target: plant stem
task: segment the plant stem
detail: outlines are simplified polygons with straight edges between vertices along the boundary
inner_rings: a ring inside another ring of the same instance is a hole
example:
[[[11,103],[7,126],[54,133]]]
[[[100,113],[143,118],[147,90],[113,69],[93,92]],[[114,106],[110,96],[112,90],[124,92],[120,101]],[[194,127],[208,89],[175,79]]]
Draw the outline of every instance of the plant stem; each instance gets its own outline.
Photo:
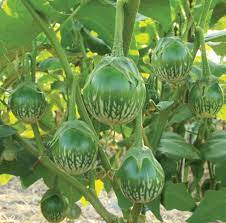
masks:
[[[32,128],[35,138],[36,144],[39,150],[41,157],[43,153],[44,155],[45,149],[45,148],[42,142],[41,136],[39,130],[37,123],[33,123],[35,124],[31,124]]]
[[[137,116],[136,119],[135,135],[135,145],[138,146],[142,147],[143,145],[143,128],[142,123],[143,125],[142,117],[143,119],[142,109]]]
[[[32,48],[31,59],[32,57],[31,62],[31,76],[32,82],[34,82],[35,84],[36,78],[36,61],[37,51],[37,47],[36,40],[34,40],[32,44]]]
[[[112,55],[115,56],[119,57],[124,55],[123,50],[123,38],[124,20],[124,9],[125,1],[127,0],[117,0],[116,7],[115,27],[114,42],[113,44]]]
[[[142,206],[143,205],[139,203],[135,203],[131,212],[132,217],[133,221],[133,223],[137,223],[138,219],[138,217],[140,213]]]
[[[75,118],[76,108],[75,110],[76,103],[76,99],[75,101],[76,95],[76,82],[75,77],[73,77],[73,81],[71,87],[71,93],[69,97],[69,110],[68,115],[69,113],[68,120],[70,120],[71,121],[75,119],[76,117]]]
[[[134,26],[137,13],[139,8],[140,2],[140,0],[128,0],[128,2],[125,6],[124,30],[123,35],[123,43],[124,55],[127,56],[129,51],[130,46],[133,33]]]
[[[183,34],[182,38],[186,41],[189,39],[188,34],[189,36],[189,31],[191,31],[191,29],[194,24],[194,19],[191,12],[192,8],[189,4],[188,1],[189,0],[183,0],[183,3],[187,19],[186,29],[184,33]]]
[[[211,185],[211,189],[214,189],[214,184],[215,180],[212,166],[210,161],[207,161],[208,169],[210,177]]]
[[[203,77],[204,77],[208,78],[211,74],[209,64],[208,62],[206,50],[204,36],[203,29],[201,27],[197,27],[196,30],[199,40],[200,44],[201,44],[201,48],[202,62],[202,71]]]
[[[56,36],[55,32],[51,29],[49,24],[38,14],[32,6],[31,3],[26,0],[21,0],[24,5],[27,9],[38,24],[42,29],[51,43],[54,47],[64,69],[67,77],[67,81],[69,84],[72,83],[73,74],[66,56]]]
[[[107,211],[105,208],[94,193],[88,189],[79,181],[75,178],[63,171],[57,166],[46,156],[42,156],[39,162],[54,174],[62,178],[71,185],[82,194],[83,194],[86,199],[91,203],[96,210],[103,218],[106,222],[111,223],[116,223],[117,221],[117,217]],[[34,147],[22,138],[17,134],[14,137],[25,149],[33,155],[38,158],[41,155],[39,151],[34,148],[36,147]]]
[[[211,4],[212,4],[212,0],[204,0],[204,2],[201,16],[198,24],[201,28],[205,29],[206,23],[206,19],[207,19]]]
[[[73,73],[71,69],[65,53],[60,44],[56,36],[55,32],[51,29],[49,24],[34,10],[31,4],[26,0],[21,0],[24,5],[38,24],[42,29],[51,43],[53,45],[56,52],[62,65],[67,77],[67,83],[70,87],[73,79]],[[81,115],[94,131],[95,131],[91,119],[90,119],[84,104],[81,94],[80,88],[77,82],[76,83],[76,98],[78,106],[81,112]],[[104,168],[108,169],[109,167],[105,165],[109,162],[110,163],[105,154],[103,150],[101,153],[102,162],[104,166]],[[101,211],[97,211],[105,220],[106,216],[104,217],[101,213]],[[102,205],[98,199],[97,199],[100,204],[101,205]],[[106,221],[109,222],[115,222],[113,221]],[[93,202],[93,204],[96,210],[96,208],[94,204]],[[108,212],[106,213],[110,215]],[[90,203],[92,204],[91,200]]]
[[[206,19],[208,15],[212,1],[213,0],[204,0],[203,8],[202,13],[199,20],[198,25],[199,26],[203,29],[205,29],[206,23]],[[200,41],[195,41],[195,43],[193,53],[193,59],[195,59],[195,57],[199,48],[200,44],[201,44]],[[198,38],[200,37],[196,38],[196,39],[200,39]]]

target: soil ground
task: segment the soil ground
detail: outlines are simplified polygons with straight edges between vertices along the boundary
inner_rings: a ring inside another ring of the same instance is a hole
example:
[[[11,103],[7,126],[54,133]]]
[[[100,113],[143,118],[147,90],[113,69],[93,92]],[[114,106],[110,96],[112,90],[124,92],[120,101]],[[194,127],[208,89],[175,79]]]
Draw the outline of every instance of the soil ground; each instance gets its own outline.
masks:
[[[40,180],[27,189],[23,189],[18,178],[14,176],[6,186],[0,186],[0,223],[46,223],[45,219],[41,215],[39,204],[41,197],[45,192],[47,188],[41,180]],[[185,223],[187,218],[191,215],[189,212],[183,212],[175,210],[167,211],[162,208],[161,211],[164,223]],[[78,220],[74,221],[76,223],[104,223],[99,216],[95,211],[91,205],[89,205],[82,209],[82,214]],[[120,215],[120,210],[118,207],[116,199],[113,194],[108,195],[104,192],[101,192],[100,198],[103,203],[108,210],[116,214]],[[161,223],[150,213],[148,213],[147,223]],[[70,222],[66,219],[64,223]]]

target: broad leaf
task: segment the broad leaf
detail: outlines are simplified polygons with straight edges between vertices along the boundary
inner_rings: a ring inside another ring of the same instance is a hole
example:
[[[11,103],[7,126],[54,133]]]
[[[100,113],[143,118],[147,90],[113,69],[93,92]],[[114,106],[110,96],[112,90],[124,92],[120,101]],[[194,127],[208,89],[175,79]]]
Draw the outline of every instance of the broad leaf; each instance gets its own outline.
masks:
[[[196,205],[193,199],[187,190],[186,186],[183,183],[175,184],[171,183],[166,184],[165,188],[163,192],[163,201],[164,207],[168,210],[177,209],[183,211],[192,211],[195,207]]]
[[[213,222],[217,220],[219,220],[225,222],[226,220],[226,216],[225,212],[226,208],[226,189],[222,189],[224,190],[217,191],[213,191],[211,190],[206,192],[204,199],[201,202],[199,206],[195,211],[193,215],[188,219],[188,223],[202,223]]]
[[[171,132],[165,132],[162,136],[159,147],[158,148],[158,152],[165,155],[167,157],[178,160],[184,158],[192,160],[199,159],[199,154],[195,147],[190,144],[186,143],[184,139],[179,135],[175,133]]]
[[[4,67],[10,61],[22,53],[31,48],[31,42],[37,35],[40,31],[40,28],[37,26],[27,10],[24,7],[20,1],[16,0],[5,0],[0,8],[0,65],[0,69]],[[16,34],[16,39],[15,37]]]
[[[202,144],[200,148],[201,152],[202,155],[204,160],[209,160],[215,162],[226,159],[226,131],[220,131],[222,132],[217,132],[213,133],[207,140],[206,143]]]
[[[159,1],[153,0],[141,0],[140,9],[139,11],[144,15],[153,19],[157,20],[161,26],[164,31],[167,33],[171,26],[171,18],[170,1],[168,0],[157,0]]]
[[[217,23],[219,19],[226,15],[226,1],[224,0],[219,0],[215,6],[213,11],[212,16],[210,23],[211,27],[212,26],[216,23]]]
[[[163,221],[160,213],[160,204],[161,206],[160,200],[160,196],[157,197],[157,198],[146,205],[149,210],[155,215],[155,217],[161,221]]]
[[[226,42],[226,30],[221,30],[223,31],[219,31],[211,33],[205,36],[205,41],[207,42],[211,41],[212,42]]]
[[[226,187],[226,164],[225,166],[226,160],[222,160],[224,161],[218,162],[215,164],[215,177],[217,181],[220,181],[221,185],[221,186]]]
[[[28,176],[34,172],[34,165],[36,164],[37,160],[37,159],[21,147],[16,142],[15,146],[17,147],[18,151],[17,150],[16,160],[12,161],[2,161],[0,164],[0,174],[9,174],[22,177]]]
[[[221,56],[225,56],[226,54],[226,42],[209,42],[208,45],[214,50],[217,55]]]
[[[0,138],[8,137],[15,134],[16,132],[16,130],[10,126],[6,125],[2,124],[4,125],[0,125]]]
[[[104,40],[107,44],[108,45],[112,46],[114,34],[115,8],[113,3],[110,3],[106,1],[92,0],[80,9],[76,17],[77,17],[82,24],[90,30],[93,30],[98,33],[99,37]]]
[[[179,106],[175,112],[175,113],[171,119],[169,121],[168,125],[173,125],[173,124],[182,122],[187,120],[191,118],[193,115],[188,105],[187,104],[183,104]]]

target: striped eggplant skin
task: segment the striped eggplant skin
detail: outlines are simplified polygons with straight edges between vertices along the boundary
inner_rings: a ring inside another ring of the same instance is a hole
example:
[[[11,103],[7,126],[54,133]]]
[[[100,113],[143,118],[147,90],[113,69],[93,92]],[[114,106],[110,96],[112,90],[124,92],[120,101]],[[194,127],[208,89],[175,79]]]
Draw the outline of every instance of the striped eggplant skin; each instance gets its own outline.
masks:
[[[219,84],[215,81],[210,80],[204,81],[206,80],[202,81],[200,80],[195,83],[191,89],[189,93],[188,100],[188,102],[194,114],[195,114],[199,117],[204,118],[212,118],[218,114],[224,103],[224,96],[223,91]]]
[[[166,81],[170,83],[178,83],[182,81],[186,78],[189,73],[191,69],[193,59],[189,47],[184,43],[183,43],[181,39],[177,37],[164,37],[159,40],[156,47],[153,51],[153,53],[151,59],[152,64],[154,72],[157,74],[162,81]]]
[[[66,198],[59,193],[54,190],[50,189],[43,195],[41,202],[41,210],[42,214],[48,222],[54,223],[58,223],[63,221],[65,219],[68,207],[68,202]]]
[[[77,120],[69,121],[64,123],[58,131],[57,131],[53,140],[51,143],[51,155],[54,162],[62,169],[69,174],[74,175],[80,175],[85,173],[92,169],[96,160],[98,148],[98,141],[96,137],[92,131],[85,122]]]
[[[143,146],[142,148],[136,147],[131,148],[122,165],[115,175],[119,182],[122,191],[125,197],[126,197],[135,203],[147,203],[155,199],[161,192],[164,186],[165,178],[164,172],[161,166],[155,158],[151,150],[147,147]]]
[[[15,116],[20,120],[26,123],[34,123],[38,121],[44,113],[47,106],[47,103],[44,95],[40,90],[34,83],[30,82],[23,82],[23,83],[19,85],[11,95],[9,99],[9,106]]]
[[[146,95],[146,91],[144,82],[136,66],[133,61],[128,58],[124,57],[119,57],[105,56],[102,60],[97,66],[91,74],[83,90],[83,96],[86,107],[92,116],[98,120],[98,121],[108,125],[114,125],[127,123],[135,119],[138,113],[143,107]]]

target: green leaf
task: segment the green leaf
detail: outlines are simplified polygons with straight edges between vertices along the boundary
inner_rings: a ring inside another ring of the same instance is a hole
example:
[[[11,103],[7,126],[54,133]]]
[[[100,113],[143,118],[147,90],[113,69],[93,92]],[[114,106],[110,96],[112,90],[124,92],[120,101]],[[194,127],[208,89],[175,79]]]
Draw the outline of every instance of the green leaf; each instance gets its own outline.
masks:
[[[207,42],[211,41],[212,42],[226,42],[226,30],[223,30],[215,32],[209,34],[205,36],[205,41]]]
[[[225,176],[226,171],[226,167],[225,162],[226,160],[225,160],[215,163],[215,177],[217,181],[220,181],[221,185],[221,186],[226,187],[226,174]]]
[[[168,124],[169,126],[175,124],[175,123],[179,123],[187,120],[191,118],[193,115],[188,105],[187,104],[183,104],[179,106],[175,112],[175,113],[171,119],[169,120]]]
[[[14,59],[23,53],[31,49],[31,43],[34,38],[40,33],[40,28],[37,26],[27,10],[24,7],[20,1],[14,0],[4,1],[0,9],[0,65],[1,69],[7,64]],[[16,38],[14,37],[16,33]]]
[[[79,21],[89,30],[93,30],[98,33],[99,36],[107,45],[112,46],[114,35],[115,13],[115,9],[114,4],[106,1],[94,0],[92,0],[81,8],[76,16]]]
[[[153,213],[158,220],[163,221],[162,217],[160,213],[160,204],[161,206],[160,200],[160,196],[157,197],[157,198],[146,205],[149,210]]]
[[[53,188],[55,186],[66,196],[75,202],[81,199],[82,196],[81,193],[76,190],[69,185],[68,184],[65,180],[59,177],[58,176],[57,185],[55,185],[56,176],[51,172],[47,170],[48,171],[44,171],[40,170],[40,172],[45,184],[50,188]],[[85,185],[85,184],[83,181],[82,183]],[[73,198],[72,196],[73,194]]]
[[[194,209],[196,205],[193,199],[187,190],[186,186],[182,183],[174,184],[171,182],[167,184],[166,184],[165,188],[163,192],[163,202],[164,206],[167,210],[178,209],[176,210],[187,211],[191,211]]]
[[[174,101],[162,101],[158,103],[157,106],[160,111],[166,110],[170,108],[174,103]]]
[[[121,209],[124,210],[128,210],[131,206],[132,208],[133,203],[124,196],[121,191],[117,191],[116,194],[118,200],[118,204]]]
[[[16,50],[24,46],[28,46],[31,42],[40,31],[40,28],[36,25],[34,25],[34,22],[28,11],[25,9],[21,2],[22,1],[12,0],[7,0],[9,1],[5,1],[0,9],[0,22],[1,20],[0,27],[0,55],[4,55],[3,54],[7,55],[9,49],[10,50]],[[15,39],[15,35],[16,33],[16,37]]]
[[[12,161],[4,161],[0,162],[0,174],[9,174],[17,176],[24,177],[29,175],[33,173],[34,169],[33,168],[34,164],[37,162],[37,158],[36,158],[29,153],[16,143],[15,142],[15,147],[17,147],[17,152],[16,159]]]
[[[204,160],[209,160],[215,162],[217,162],[225,159],[226,157],[226,131],[222,131],[220,132],[216,132],[211,135],[206,141],[206,143],[202,144],[200,148],[201,152],[202,155]]]
[[[3,138],[11,136],[15,134],[16,132],[16,130],[10,126],[6,125],[2,124],[4,125],[0,125],[0,138]]]
[[[217,23],[219,19],[226,15],[226,9],[225,11],[226,6],[226,2],[225,0],[222,0],[218,1],[218,5],[217,3],[213,10],[212,17],[210,22],[210,26],[212,26]]]
[[[217,77],[221,77],[220,76],[225,74],[226,72],[226,65],[224,64],[217,64],[211,61],[209,61],[209,63],[211,70],[212,74]]]
[[[217,64],[210,60],[208,60],[209,66],[210,66],[211,74],[217,77],[219,77],[226,73],[226,65],[224,64]],[[200,78],[202,74],[202,64],[200,63],[196,63],[195,66],[192,67],[192,73],[191,71],[192,76],[196,79]]]
[[[30,186],[38,180],[42,178],[42,174],[47,171],[48,173],[48,170],[44,167],[42,165],[38,164],[34,169],[33,171],[32,171],[28,174],[24,176],[21,176],[20,179],[21,183],[24,188],[28,188]]]
[[[62,69],[62,66],[58,58],[49,58],[45,60],[43,60],[43,61],[39,63],[39,68],[40,70],[46,72],[44,71],[49,71],[49,70],[53,71]]]
[[[190,144],[186,143],[184,139],[179,135],[175,133],[171,132],[166,132],[164,133],[163,134],[160,143],[160,144],[157,150],[162,154],[164,154],[166,157],[178,160],[184,158],[192,160],[200,159],[199,153],[198,152],[195,147]]]
[[[208,45],[214,50],[217,55],[221,56],[225,56],[226,54],[226,42],[209,42]]]
[[[61,44],[63,48],[72,53],[78,53],[81,51],[80,40],[80,35],[81,25],[79,22],[75,22],[72,20],[70,20],[62,26],[60,31],[61,33]]]
[[[64,11],[65,9],[62,4],[61,10],[57,10],[59,9],[50,3],[53,1],[39,0],[30,0],[30,2],[34,9],[40,13],[40,15],[44,15],[47,18],[53,21],[61,23],[59,22],[61,22],[67,18],[67,15],[68,11]]]
[[[188,223],[202,223],[213,222],[217,220],[219,220],[225,222],[226,220],[226,216],[225,212],[226,208],[226,189],[222,189],[224,190],[217,191],[213,191],[211,190],[206,192],[204,199],[201,202],[198,207],[195,211],[193,215],[188,219]]]
[[[171,26],[171,18],[170,1],[168,0],[157,0],[159,1],[153,0],[141,0],[140,8],[139,12],[146,16],[158,21],[158,22],[166,33],[167,33]]]
[[[170,181],[174,179],[178,176],[178,169],[177,171],[178,162],[176,160],[170,159],[163,155],[162,155],[157,159],[159,160],[162,167],[164,171],[165,175],[165,177],[166,181]]]
[[[132,208],[133,203],[134,202],[132,202],[127,198],[124,196],[120,188],[114,188],[114,190],[118,200],[118,203],[119,207],[123,210],[128,210],[131,206]],[[115,176],[113,180],[115,181],[117,180]]]

